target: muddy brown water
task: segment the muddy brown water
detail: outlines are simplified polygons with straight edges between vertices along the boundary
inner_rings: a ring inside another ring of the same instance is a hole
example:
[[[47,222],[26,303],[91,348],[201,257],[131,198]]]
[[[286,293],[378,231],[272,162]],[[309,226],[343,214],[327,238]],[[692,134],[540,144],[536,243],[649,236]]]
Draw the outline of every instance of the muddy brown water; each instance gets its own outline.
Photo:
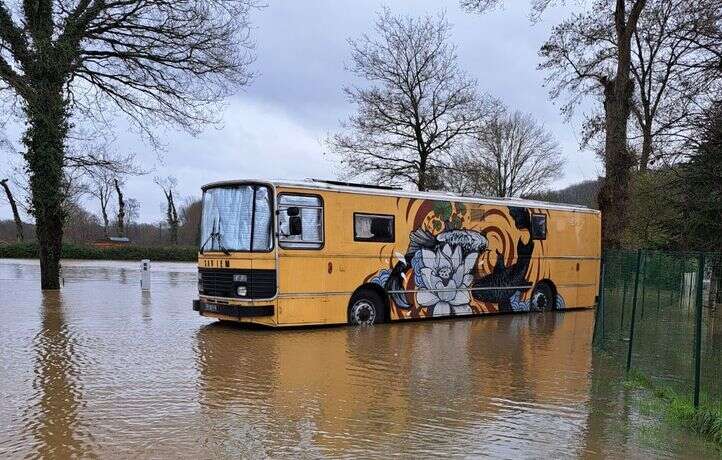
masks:
[[[234,457],[384,457],[479,456],[505,458],[613,457],[703,457],[715,453],[702,442],[644,412],[620,383],[619,371],[591,354],[593,311],[498,316],[452,321],[427,321],[359,329],[344,327],[284,330],[251,329],[224,325],[201,317],[191,310],[196,278],[194,264],[154,263],[151,293],[140,292],[138,263],[96,261],[64,261],[65,286],[60,292],[40,292],[38,261],[0,260],[0,457],[166,457],[201,458]]]

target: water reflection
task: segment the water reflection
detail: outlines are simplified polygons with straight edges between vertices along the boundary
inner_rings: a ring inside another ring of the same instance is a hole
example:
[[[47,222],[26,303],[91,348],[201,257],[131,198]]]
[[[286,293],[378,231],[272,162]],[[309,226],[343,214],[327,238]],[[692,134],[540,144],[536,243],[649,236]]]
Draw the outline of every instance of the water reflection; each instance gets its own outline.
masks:
[[[146,322],[150,322],[152,318],[152,299],[150,290],[141,290],[141,315],[145,323]]]
[[[255,427],[248,440],[264,439],[266,448],[273,446],[273,451],[295,456],[307,433],[314,433],[308,441],[326,455],[381,454],[392,450],[431,455],[475,453],[504,454],[511,443],[515,449],[533,445],[539,452],[560,453],[558,440],[570,441],[581,429],[583,404],[588,399],[589,339],[592,316],[584,313],[563,315],[530,315],[463,321],[441,321],[360,329],[349,328],[277,332],[241,329],[214,323],[199,330],[197,336],[200,400],[208,418],[213,420],[214,432],[227,433],[241,422]]]
[[[84,404],[77,362],[79,358],[73,331],[68,327],[65,316],[65,307],[62,294],[58,291],[50,291],[42,294],[41,305],[41,328],[34,338],[33,343],[35,359],[33,387],[34,393],[32,399],[37,402],[29,407],[25,418],[28,429],[32,432],[36,442],[35,448],[37,456],[42,457],[65,458],[82,456],[86,451],[78,433],[79,423],[78,415]]]
[[[172,272],[168,272],[168,281],[171,286],[174,287],[178,285],[179,277],[179,276],[178,272],[170,271]]]

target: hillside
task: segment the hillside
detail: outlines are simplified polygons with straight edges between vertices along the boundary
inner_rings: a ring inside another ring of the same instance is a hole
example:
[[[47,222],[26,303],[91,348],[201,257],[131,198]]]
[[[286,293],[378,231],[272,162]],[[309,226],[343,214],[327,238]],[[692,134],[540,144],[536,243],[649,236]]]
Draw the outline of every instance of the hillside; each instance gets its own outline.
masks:
[[[551,190],[527,196],[525,198],[545,201],[557,203],[576,204],[586,206],[591,208],[598,209],[597,200],[597,196],[601,183],[597,180],[588,180],[567,187],[559,190]]]

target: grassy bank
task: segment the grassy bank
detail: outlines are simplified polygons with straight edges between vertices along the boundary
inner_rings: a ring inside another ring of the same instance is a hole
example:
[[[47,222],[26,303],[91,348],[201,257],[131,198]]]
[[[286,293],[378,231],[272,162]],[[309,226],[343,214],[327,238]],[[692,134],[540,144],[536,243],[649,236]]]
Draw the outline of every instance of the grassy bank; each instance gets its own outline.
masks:
[[[722,449],[722,406],[707,406],[702,404],[696,409],[691,400],[678,394],[670,387],[655,384],[651,379],[636,371],[631,371],[625,381],[625,386],[631,389],[640,389],[648,391],[650,397],[655,399],[656,404],[648,405],[662,411],[668,420],[685,428],[701,436],[708,441],[714,444],[718,449]]]
[[[149,259],[155,261],[176,261],[195,262],[197,258],[197,248],[185,246],[157,247],[126,246],[111,248],[97,248],[89,245],[63,244],[62,258],[67,259],[119,260],[130,260],[137,261],[143,259]],[[0,258],[38,258],[38,244],[33,242],[26,243],[0,243]]]

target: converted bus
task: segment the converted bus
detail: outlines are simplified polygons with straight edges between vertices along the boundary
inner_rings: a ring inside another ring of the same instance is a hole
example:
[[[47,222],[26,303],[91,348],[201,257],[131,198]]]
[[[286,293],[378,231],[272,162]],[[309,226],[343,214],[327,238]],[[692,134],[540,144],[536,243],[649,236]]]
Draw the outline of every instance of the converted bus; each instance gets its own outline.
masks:
[[[594,307],[598,287],[601,245],[600,212],[580,206],[562,205],[528,200],[467,197],[437,192],[414,192],[391,188],[327,181],[238,181],[214,182],[203,187],[201,234],[198,261],[198,297],[192,308],[209,318],[273,326],[290,326],[340,324],[370,325],[382,322],[514,312],[544,311]]]

